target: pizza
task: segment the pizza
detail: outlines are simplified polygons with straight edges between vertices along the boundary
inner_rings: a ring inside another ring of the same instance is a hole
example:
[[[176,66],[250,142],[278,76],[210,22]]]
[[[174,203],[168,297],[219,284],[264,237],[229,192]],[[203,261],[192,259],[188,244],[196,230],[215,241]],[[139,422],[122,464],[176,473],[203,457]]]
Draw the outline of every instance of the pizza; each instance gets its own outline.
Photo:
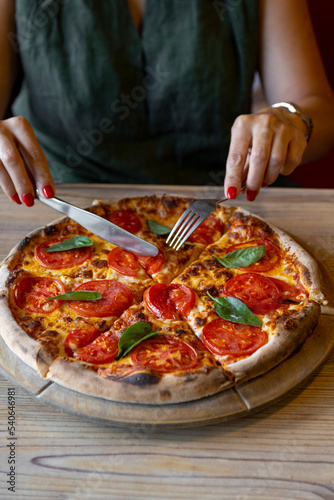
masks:
[[[103,240],[66,217],[28,234],[11,252],[0,267],[0,316],[2,323],[1,335],[9,348],[42,377],[75,391],[92,396],[120,402],[160,405],[185,402],[207,397],[266,373],[293,353],[313,331],[318,322],[322,304],[326,304],[321,277],[315,260],[287,234],[261,218],[243,209],[221,204],[196,230],[179,251],[174,250],[166,244],[166,238],[176,221],[193,199],[165,195],[127,198],[114,202],[95,201],[89,210],[157,246],[159,251],[155,258],[132,253]]]

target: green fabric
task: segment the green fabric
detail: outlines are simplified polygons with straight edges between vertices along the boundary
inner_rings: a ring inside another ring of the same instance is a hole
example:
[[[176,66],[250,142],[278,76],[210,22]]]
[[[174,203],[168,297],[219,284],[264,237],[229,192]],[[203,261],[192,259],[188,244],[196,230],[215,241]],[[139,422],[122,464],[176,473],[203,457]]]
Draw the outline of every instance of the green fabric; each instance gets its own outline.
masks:
[[[25,77],[21,91],[14,105],[14,114],[25,116],[31,124],[48,160],[54,179],[64,182],[115,182],[197,184],[215,183],[222,179],[230,137],[230,128],[237,115],[249,112],[252,81],[257,64],[258,28],[258,0],[147,0],[143,31],[140,36],[134,26],[126,0],[17,0],[16,5],[17,34]]]

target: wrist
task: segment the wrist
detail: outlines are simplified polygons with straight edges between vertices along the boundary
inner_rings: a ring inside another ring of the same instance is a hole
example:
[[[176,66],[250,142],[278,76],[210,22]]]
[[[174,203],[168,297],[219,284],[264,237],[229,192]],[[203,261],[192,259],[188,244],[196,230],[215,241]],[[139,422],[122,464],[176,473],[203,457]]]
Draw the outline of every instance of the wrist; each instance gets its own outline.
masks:
[[[313,127],[313,122],[311,117],[304,111],[298,106],[294,103],[290,102],[278,102],[280,103],[276,103],[271,106],[273,108],[285,108],[291,113],[297,116],[299,116],[304,123],[306,127],[306,132],[305,137],[308,143],[309,141],[312,133]]]

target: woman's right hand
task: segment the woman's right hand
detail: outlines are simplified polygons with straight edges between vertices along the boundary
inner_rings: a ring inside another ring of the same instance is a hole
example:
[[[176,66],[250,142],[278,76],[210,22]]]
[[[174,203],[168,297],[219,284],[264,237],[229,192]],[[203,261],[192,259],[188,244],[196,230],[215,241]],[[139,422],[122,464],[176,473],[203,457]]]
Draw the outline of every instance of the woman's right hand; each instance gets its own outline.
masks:
[[[13,117],[6,120],[0,121],[0,186],[8,197],[19,204],[24,203],[29,207],[33,206],[35,195],[35,186],[47,198],[53,197],[55,192],[53,180],[49,171],[47,160],[38,142],[31,126],[24,117]]]

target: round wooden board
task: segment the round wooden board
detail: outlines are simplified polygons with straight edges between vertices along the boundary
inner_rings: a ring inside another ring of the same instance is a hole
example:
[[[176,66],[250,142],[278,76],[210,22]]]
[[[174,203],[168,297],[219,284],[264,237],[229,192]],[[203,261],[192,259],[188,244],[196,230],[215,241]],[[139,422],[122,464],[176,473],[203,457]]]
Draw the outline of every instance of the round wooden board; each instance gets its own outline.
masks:
[[[308,379],[325,361],[334,345],[334,307],[333,300],[334,281],[330,272],[324,264],[319,263],[330,304],[324,308],[318,326],[298,351],[269,372],[255,379],[207,398],[180,404],[166,405],[146,405],[119,403],[96,397],[88,396],[65,388],[55,383],[44,380],[9,349],[0,336],[0,365],[5,375],[17,383],[43,402],[65,412],[106,424],[117,426],[135,426],[149,429],[151,433],[154,428],[167,427],[188,427],[219,423],[243,416],[275,403]]]

